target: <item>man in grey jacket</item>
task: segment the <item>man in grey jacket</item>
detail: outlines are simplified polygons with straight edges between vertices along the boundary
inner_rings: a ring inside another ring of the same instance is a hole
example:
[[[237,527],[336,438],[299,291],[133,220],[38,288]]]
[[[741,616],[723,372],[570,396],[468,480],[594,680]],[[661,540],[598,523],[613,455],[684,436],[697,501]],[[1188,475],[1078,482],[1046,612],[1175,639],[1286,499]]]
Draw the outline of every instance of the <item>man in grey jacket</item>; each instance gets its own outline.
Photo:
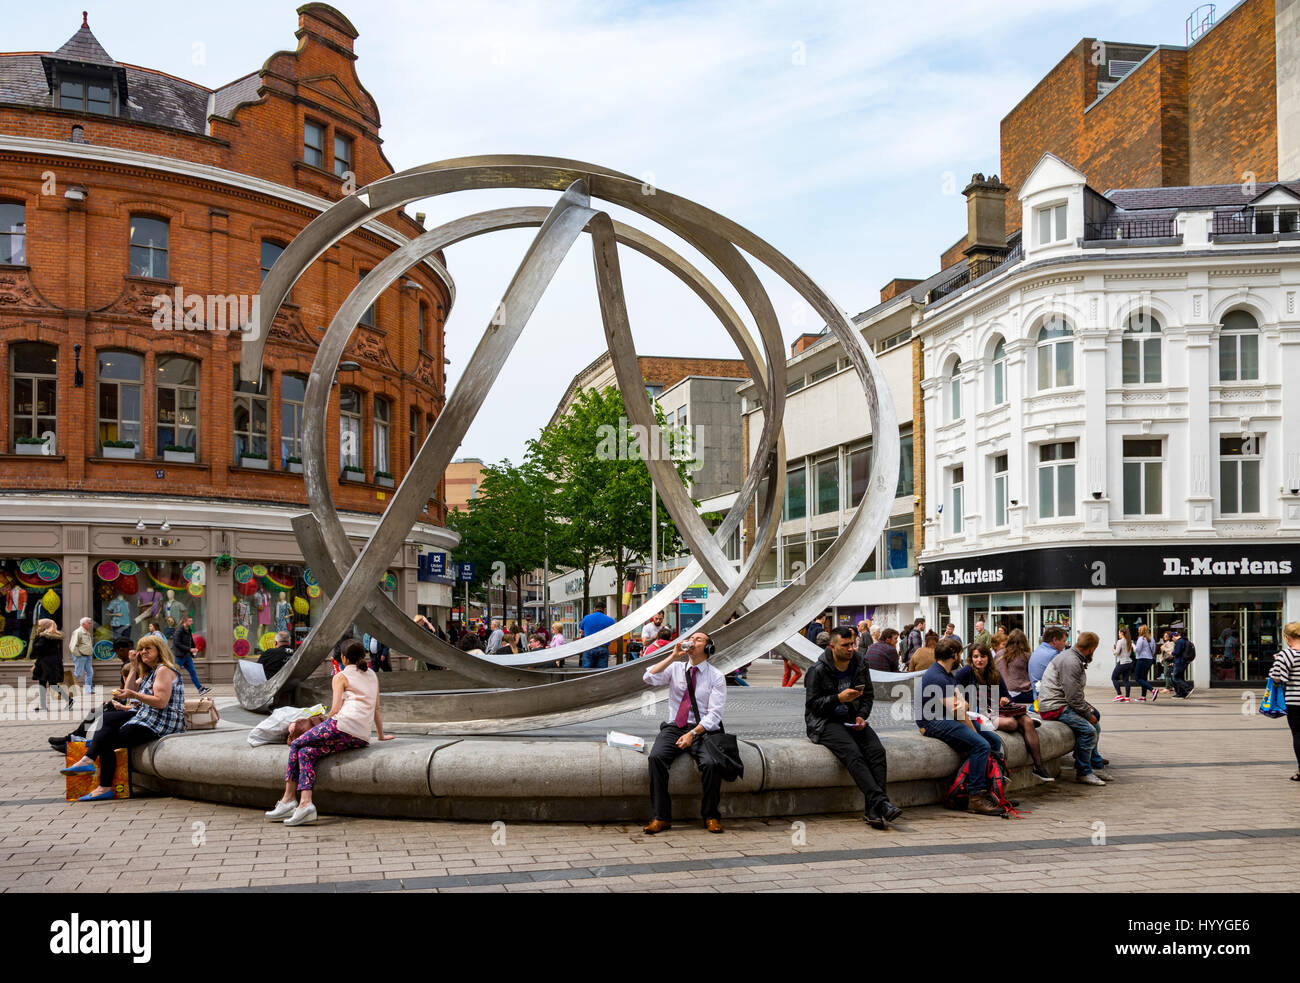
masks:
[[[1086,671],[1100,642],[1097,633],[1081,632],[1073,646],[1060,652],[1047,667],[1041,680],[1038,697],[1039,714],[1045,719],[1056,719],[1070,727],[1075,733],[1074,761],[1077,782],[1103,787],[1109,776],[1097,773],[1109,763],[1099,753],[1099,711],[1085,700]]]

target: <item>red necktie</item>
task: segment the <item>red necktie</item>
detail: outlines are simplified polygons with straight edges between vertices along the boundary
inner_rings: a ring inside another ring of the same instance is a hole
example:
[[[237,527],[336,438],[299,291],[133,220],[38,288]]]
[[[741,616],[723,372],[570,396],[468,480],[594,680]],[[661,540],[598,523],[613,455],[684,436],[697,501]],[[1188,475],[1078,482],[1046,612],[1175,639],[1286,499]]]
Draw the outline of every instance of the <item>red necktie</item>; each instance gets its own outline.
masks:
[[[687,671],[688,678],[687,685],[689,693],[683,695],[675,720],[675,726],[680,727],[685,727],[691,707],[689,692],[693,692],[697,671],[697,667],[690,667]]]

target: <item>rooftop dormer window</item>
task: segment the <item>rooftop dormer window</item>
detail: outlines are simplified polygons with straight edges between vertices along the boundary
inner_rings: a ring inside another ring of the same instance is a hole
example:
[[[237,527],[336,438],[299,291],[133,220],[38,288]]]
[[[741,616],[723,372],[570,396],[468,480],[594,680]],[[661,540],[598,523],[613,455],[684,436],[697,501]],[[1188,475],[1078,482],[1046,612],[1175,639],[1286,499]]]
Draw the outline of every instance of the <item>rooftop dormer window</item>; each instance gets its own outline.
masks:
[[[1065,241],[1067,237],[1067,206],[1064,202],[1035,209],[1035,220],[1038,236],[1038,245],[1044,245]]]
[[[115,116],[113,87],[110,79],[94,79],[86,77],[60,77],[58,93],[59,108]]]

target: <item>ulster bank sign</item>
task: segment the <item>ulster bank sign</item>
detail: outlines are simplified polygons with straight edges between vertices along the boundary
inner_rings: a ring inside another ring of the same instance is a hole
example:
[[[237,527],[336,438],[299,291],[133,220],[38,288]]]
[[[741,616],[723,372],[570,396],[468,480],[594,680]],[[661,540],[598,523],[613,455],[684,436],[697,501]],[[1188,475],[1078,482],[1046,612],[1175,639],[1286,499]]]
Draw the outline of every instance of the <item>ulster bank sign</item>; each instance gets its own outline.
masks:
[[[1218,587],[1295,586],[1294,570],[1300,570],[1300,543],[1271,543],[1242,546],[1225,545],[1079,546],[1020,551],[924,562],[920,572],[921,594],[931,595],[1033,590],[1069,590],[1099,588]]]

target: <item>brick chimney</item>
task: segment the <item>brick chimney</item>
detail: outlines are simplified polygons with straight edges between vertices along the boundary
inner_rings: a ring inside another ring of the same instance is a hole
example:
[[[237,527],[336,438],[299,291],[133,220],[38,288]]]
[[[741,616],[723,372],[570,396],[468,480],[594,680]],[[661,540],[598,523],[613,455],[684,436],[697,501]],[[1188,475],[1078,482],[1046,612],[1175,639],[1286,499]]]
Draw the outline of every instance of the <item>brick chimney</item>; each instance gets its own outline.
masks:
[[[968,224],[967,245],[962,253],[973,267],[979,260],[992,259],[1001,259],[1006,247],[1006,198],[1011,190],[994,175],[987,179],[980,173],[975,173],[963,192],[968,204]]]
[[[919,285],[923,281],[919,279],[895,278],[880,289],[880,302],[885,303],[898,295]]]
[[[791,343],[791,358],[798,355],[817,342],[823,337],[823,333],[803,333]]]

